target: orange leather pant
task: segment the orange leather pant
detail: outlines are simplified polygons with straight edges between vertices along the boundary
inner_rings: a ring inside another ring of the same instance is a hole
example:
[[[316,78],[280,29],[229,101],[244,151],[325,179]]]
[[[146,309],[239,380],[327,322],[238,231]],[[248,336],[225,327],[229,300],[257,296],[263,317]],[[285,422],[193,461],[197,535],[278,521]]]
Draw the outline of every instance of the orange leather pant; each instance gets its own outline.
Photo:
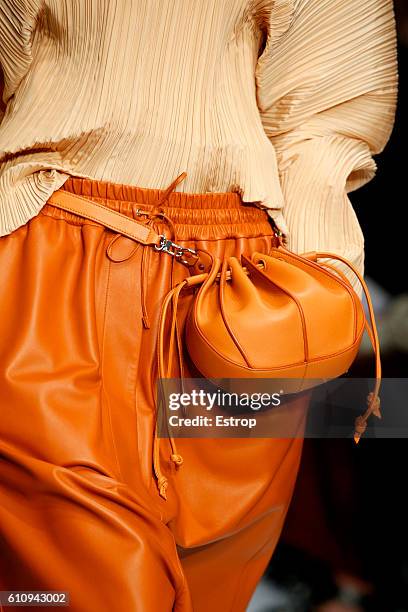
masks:
[[[189,273],[187,268],[167,254],[119,240],[106,252],[113,233],[103,226],[47,204],[27,224],[0,239],[1,299],[0,350],[0,590],[68,590],[72,612],[244,611],[277,543],[295,482],[302,447],[302,439],[179,439],[176,444],[185,461],[179,468],[170,461],[169,439],[160,440],[161,468],[169,480],[166,501],[159,494],[152,464],[155,411],[156,340],[160,304],[171,286]],[[190,247],[203,247],[218,255],[269,251],[273,234],[265,211],[241,203],[237,193],[188,194],[172,191],[162,210],[172,220],[177,242]],[[163,191],[70,177],[63,187],[137,219],[138,209],[152,210]],[[198,376],[185,354],[186,375]],[[169,229],[169,222],[157,219],[156,231]]]

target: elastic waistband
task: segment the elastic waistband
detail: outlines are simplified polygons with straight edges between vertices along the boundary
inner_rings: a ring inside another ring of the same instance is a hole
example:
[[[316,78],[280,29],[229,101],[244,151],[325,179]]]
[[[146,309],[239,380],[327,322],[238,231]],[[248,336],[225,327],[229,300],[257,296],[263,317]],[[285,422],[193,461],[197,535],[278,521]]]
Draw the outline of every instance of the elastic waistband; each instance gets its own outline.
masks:
[[[243,203],[239,194],[234,192],[219,192],[193,193],[172,191],[159,206],[174,224],[179,238],[192,239],[219,239],[237,236],[247,236],[274,235],[273,227],[267,212],[251,204]],[[136,186],[76,177],[69,177],[60,189],[89,199],[135,219],[144,211],[149,212],[155,208],[164,196],[166,189],[145,188]],[[73,223],[82,223],[81,219],[70,213],[53,207],[49,204],[45,206],[43,212],[59,218],[64,218]]]
[[[108,205],[113,202],[124,204],[132,204],[137,203],[143,206],[156,206],[167,189],[145,188],[138,186],[96,180],[76,177],[70,177],[60,188],[72,193],[93,199],[106,201]],[[168,208],[181,209],[239,209],[243,206],[240,195],[234,192],[218,192],[192,193],[177,191],[171,191],[164,205]]]

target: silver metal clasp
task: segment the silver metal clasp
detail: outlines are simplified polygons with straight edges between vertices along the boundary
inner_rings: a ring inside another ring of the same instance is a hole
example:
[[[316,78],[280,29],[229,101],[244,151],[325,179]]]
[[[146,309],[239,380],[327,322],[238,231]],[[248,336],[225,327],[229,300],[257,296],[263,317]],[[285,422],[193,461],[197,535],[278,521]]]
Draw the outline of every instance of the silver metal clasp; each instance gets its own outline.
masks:
[[[165,235],[160,235],[160,240],[159,244],[154,246],[156,250],[167,253],[172,256],[176,257],[178,259],[183,263],[187,264],[190,263],[189,260],[184,257],[185,253],[190,253],[190,254],[198,257],[198,253],[194,250],[177,244],[169,239]]]
[[[134,211],[135,216],[139,217],[143,216],[145,217],[149,217],[151,216],[151,212],[143,210],[139,208],[135,208]]]

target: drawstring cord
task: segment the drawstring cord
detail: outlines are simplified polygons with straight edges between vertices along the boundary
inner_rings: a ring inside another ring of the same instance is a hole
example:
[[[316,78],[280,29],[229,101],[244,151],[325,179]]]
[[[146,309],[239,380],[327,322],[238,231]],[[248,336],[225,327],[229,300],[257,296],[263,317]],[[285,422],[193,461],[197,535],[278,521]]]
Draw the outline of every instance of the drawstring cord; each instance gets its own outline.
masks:
[[[168,480],[162,472],[160,460],[160,439],[158,435],[159,408],[164,399],[162,378],[168,378],[171,372],[172,359],[175,347],[177,352],[180,377],[184,379],[184,369],[182,357],[182,344],[177,319],[178,296],[185,283],[181,283],[173,289],[174,279],[174,259],[171,266],[170,281],[171,290],[167,295],[162,306],[160,317],[158,351],[157,355],[159,387],[158,402],[154,432],[153,451],[153,466],[160,496],[167,500],[166,492],[168,485]],[[183,172],[170,185],[165,191],[159,201],[150,211],[137,209],[133,212],[138,216],[147,217],[146,226],[154,227],[154,221],[163,220],[169,227],[172,242],[176,243],[177,238],[175,226],[171,218],[164,214],[163,203],[181,180],[186,177],[188,173]],[[148,279],[150,251],[144,244],[141,260],[141,301],[142,321],[144,328],[150,329],[150,320],[147,307],[148,299]],[[132,250],[121,257],[115,256],[113,249],[115,242],[121,238],[122,234],[118,233],[113,236],[106,247],[106,254],[113,262],[123,262],[131,259],[141,245],[137,243]],[[164,329],[170,302],[172,306],[173,312],[170,327],[170,342],[167,367],[164,367]],[[166,408],[163,414],[166,418],[166,426],[171,448],[170,460],[178,467],[182,465],[184,459],[178,452],[174,438],[170,434]]]
[[[157,348],[157,359],[158,381],[159,389],[158,396],[156,422],[154,437],[153,464],[160,496],[167,500],[166,493],[168,483],[168,479],[162,474],[160,459],[160,438],[158,434],[159,411],[162,406],[163,413],[160,416],[165,419],[165,424],[171,448],[170,460],[178,467],[183,464],[183,458],[178,452],[174,437],[170,435],[167,411],[167,405],[163,388],[163,378],[169,378],[171,372],[172,358],[175,346],[173,341],[174,333],[178,335],[177,320],[177,313],[178,301],[180,293],[187,283],[187,281],[183,281],[168,292],[162,304],[160,315]],[[172,316],[170,324],[170,342],[168,354],[167,367],[165,366],[164,343],[166,322],[168,318],[168,311],[171,304],[172,308]],[[180,339],[176,343],[180,372],[180,376],[183,377],[183,369]]]
[[[168,223],[173,241],[176,242],[176,234],[175,227],[172,220],[165,214],[162,205],[168,198],[178,184],[187,176],[187,172],[183,172],[171,183],[159,200],[159,201],[149,213],[142,212],[141,214],[148,214],[149,218],[146,224],[152,226],[155,219],[161,218]],[[148,263],[150,255],[150,249],[146,249],[144,245],[141,264],[141,295],[142,317],[142,321],[145,328],[150,328],[150,321],[147,309],[147,303],[148,281],[147,277],[149,268]],[[174,267],[172,264],[170,283],[173,287],[173,271]]]
[[[142,246],[143,250],[141,262],[141,297],[142,321],[145,328],[150,328],[150,321],[147,308],[148,296],[148,280],[149,264],[151,249],[147,246]],[[176,241],[176,233],[173,221],[163,212],[163,208],[158,205],[149,213],[149,219],[146,224],[156,229],[154,226],[154,220],[161,219],[169,225],[172,240]],[[173,287],[173,273],[174,267],[172,262],[170,281],[170,286]]]
[[[144,245],[143,249],[141,261],[141,299],[142,321],[143,325],[146,329],[150,329],[150,321],[147,309],[147,299],[148,281],[147,277],[149,268],[148,264],[148,260],[150,249],[147,249]],[[149,221],[149,225],[151,224]]]
[[[159,391],[158,411],[162,402],[164,406],[162,414],[165,418],[167,434],[171,447],[171,459],[177,468],[183,464],[183,457],[178,453],[174,437],[170,434],[167,407],[163,390],[163,379],[171,377],[171,367],[173,363],[173,356],[175,347],[177,351],[179,372],[182,391],[184,392],[184,376],[183,353],[181,337],[177,319],[177,315],[180,295],[184,288],[200,285],[207,278],[208,272],[188,277],[179,283],[168,292],[161,306],[158,330],[157,353],[157,364]],[[168,480],[161,471],[160,458],[160,439],[158,435],[158,419],[159,413],[157,411],[153,458],[154,470],[160,495],[165,499],[168,485]],[[172,314],[169,333],[170,336],[166,367],[165,363],[165,352],[164,347],[166,332],[166,324],[170,307],[172,308]]]
[[[138,249],[142,246],[141,269],[141,299],[142,321],[145,328],[150,328],[150,321],[147,308],[148,274],[149,269],[150,245],[147,246],[137,243],[130,252],[121,257],[115,256],[113,250],[114,244],[123,237],[121,233],[113,235],[106,248],[106,254],[111,261],[118,263],[126,261],[132,258]],[[150,212],[140,212],[139,208],[136,214],[148,217],[144,225],[153,227],[155,219],[163,219],[169,226],[172,235],[175,235],[175,227],[172,220],[164,213],[162,208],[157,205]],[[174,266],[171,267],[171,276],[170,281],[172,287],[173,285],[173,272]]]
[[[365,324],[365,328],[369,337],[375,356],[375,376],[376,380],[374,388],[367,396],[367,408],[363,414],[358,416],[355,420],[354,442],[358,444],[367,427],[367,420],[373,413],[377,418],[381,418],[379,390],[380,390],[382,372],[381,371],[381,366],[379,340],[375,320],[374,310],[367,286],[362,276],[356,268],[346,259],[337,254],[322,252],[313,252],[308,255],[314,260],[321,258],[335,258],[347,265],[356,275],[362,287],[367,302],[370,324],[366,318]],[[334,266],[326,262],[319,264],[334,270],[340,276],[345,280],[345,275]]]

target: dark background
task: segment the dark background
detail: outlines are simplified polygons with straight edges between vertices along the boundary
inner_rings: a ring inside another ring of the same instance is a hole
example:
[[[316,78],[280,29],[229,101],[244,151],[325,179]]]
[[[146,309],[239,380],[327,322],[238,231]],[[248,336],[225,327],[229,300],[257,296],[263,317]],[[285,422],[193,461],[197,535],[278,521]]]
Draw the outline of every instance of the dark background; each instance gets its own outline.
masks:
[[[349,439],[305,439],[301,466],[293,499],[282,536],[263,583],[264,595],[257,600],[256,612],[362,612],[375,610],[379,612],[408,612],[408,509],[407,494],[408,445],[405,439],[363,439],[357,447]],[[406,166],[407,106],[408,5],[406,0],[395,1],[398,35],[399,98],[393,132],[383,152],[375,157],[378,167],[377,174],[370,183],[349,195],[364,232],[366,249],[365,272],[373,298],[382,347],[383,377],[408,377],[408,287],[407,254],[408,236],[405,217],[407,171]],[[374,376],[374,359],[370,350],[363,350],[352,369],[354,376]],[[406,406],[408,398],[401,398],[399,405]]]

